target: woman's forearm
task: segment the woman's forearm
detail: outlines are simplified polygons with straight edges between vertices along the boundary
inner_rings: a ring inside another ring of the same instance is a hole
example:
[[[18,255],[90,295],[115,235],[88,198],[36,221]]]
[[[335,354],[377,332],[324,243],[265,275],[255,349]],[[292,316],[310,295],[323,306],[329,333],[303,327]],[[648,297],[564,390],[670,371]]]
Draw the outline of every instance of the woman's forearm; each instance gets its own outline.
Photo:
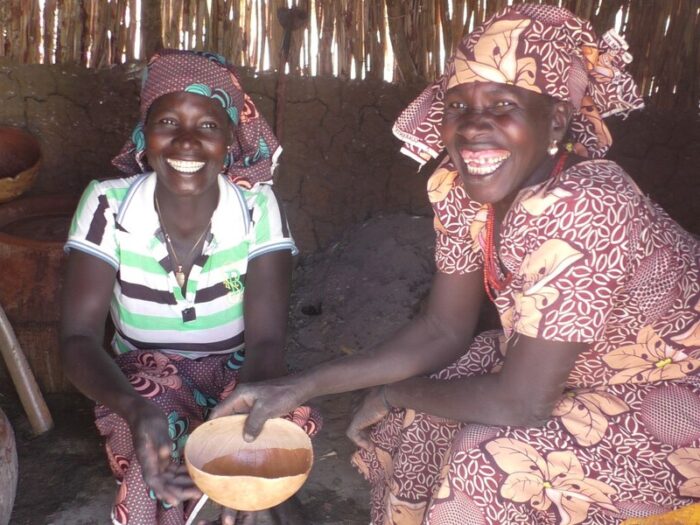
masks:
[[[453,336],[449,330],[444,330],[438,321],[428,316],[421,316],[400,330],[386,342],[368,352],[337,359],[324,363],[298,375],[296,381],[304,393],[305,400],[314,397],[350,391],[399,381],[438,370],[454,361],[465,350],[467,343],[466,338]]]
[[[105,405],[127,421],[134,416],[136,409],[146,401],[134,389],[115,362],[99,344],[92,338],[85,336],[71,336],[64,339],[61,344],[63,366],[66,376],[78,390],[95,402]]]
[[[386,386],[384,391],[388,402],[392,405],[401,408],[410,408],[437,416],[468,422],[497,425],[530,426],[540,426],[547,421],[565,389],[568,377],[579,355],[588,348],[588,344],[547,341],[516,334],[509,342],[501,368],[498,372],[447,380],[440,380],[425,378],[414,378]]]
[[[258,384],[243,385],[213,410],[213,417],[246,412],[250,414],[246,421],[246,434],[252,438],[258,435],[265,420],[281,415],[315,397],[344,392],[400,381],[404,379],[438,370],[455,361],[464,351],[473,335],[483,294],[481,274],[445,274],[437,272],[425,311],[381,345],[369,352],[330,361],[291,376]]]
[[[260,381],[277,378],[287,374],[284,345],[282,341],[269,341],[246,348],[246,354],[244,362],[239,374],[239,381],[243,383]]]
[[[395,382],[436,371],[455,361],[466,349],[473,336],[483,295],[482,274],[478,272],[463,274],[446,274],[439,272],[435,276],[425,311],[387,340],[370,352],[332,361],[317,367],[300,375],[298,384],[307,398],[360,389]]]
[[[465,422],[493,425],[538,426],[544,422],[547,416],[542,415],[543,409],[532,404],[531,400],[515,395],[504,385],[498,373],[446,381],[426,378],[414,378],[385,386],[386,401],[391,405],[398,408],[409,408],[435,416]]]

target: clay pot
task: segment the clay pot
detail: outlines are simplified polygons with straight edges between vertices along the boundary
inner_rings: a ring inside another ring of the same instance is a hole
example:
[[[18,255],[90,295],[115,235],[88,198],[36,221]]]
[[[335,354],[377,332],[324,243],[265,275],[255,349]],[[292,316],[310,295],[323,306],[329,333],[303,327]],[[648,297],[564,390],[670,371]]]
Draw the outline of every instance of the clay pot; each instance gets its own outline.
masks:
[[[31,134],[18,128],[8,127],[0,127],[0,203],[9,201],[16,198],[25,192],[34,184],[41,161],[41,153],[39,141]]]
[[[16,445],[13,431],[9,421],[0,408],[0,525],[7,525],[10,519],[16,492],[18,476],[18,465]]]
[[[298,425],[283,419],[272,419],[267,421],[260,436],[252,443],[244,442],[243,435],[244,415],[234,415],[205,422],[190,435],[185,447],[185,460],[190,476],[201,491],[214,501],[228,508],[246,511],[258,511],[276,506],[296,493],[308,477],[313,461],[313,452],[310,439]]]
[[[43,392],[65,392],[75,391],[62,373],[58,346],[59,300],[64,270],[65,256],[63,249],[72,215],[77,204],[78,197],[69,195],[47,195],[22,198],[0,205],[0,267],[3,276],[0,280],[0,301],[39,384]],[[11,388],[13,383],[7,378],[0,378],[3,388]]]

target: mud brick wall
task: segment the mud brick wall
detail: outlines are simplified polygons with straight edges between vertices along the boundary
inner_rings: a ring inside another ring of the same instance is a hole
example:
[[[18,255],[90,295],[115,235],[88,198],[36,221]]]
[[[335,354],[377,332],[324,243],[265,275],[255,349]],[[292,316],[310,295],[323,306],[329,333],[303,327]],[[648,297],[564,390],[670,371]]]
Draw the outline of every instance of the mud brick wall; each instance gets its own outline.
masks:
[[[648,194],[687,230],[700,236],[700,113],[696,110],[684,112],[662,112],[649,108],[632,114],[625,120],[615,117],[608,120],[614,142],[607,157],[616,161],[633,177],[643,191]]]
[[[348,226],[381,212],[430,213],[425,191],[425,176],[416,172],[416,164],[399,153],[399,142],[391,135],[391,124],[399,112],[418,92],[421,86],[401,87],[377,81],[343,81],[333,78],[288,78],[283,152],[276,178],[276,188],[287,209],[292,229],[303,254],[320,250],[339,237]],[[42,144],[43,164],[33,193],[80,192],[91,179],[119,175],[109,162],[129,134],[137,118],[141,63],[94,71],[71,66],[16,65],[0,64],[0,125],[20,126],[35,134]],[[663,114],[650,108],[623,120],[616,117],[608,120],[616,142],[609,155],[630,172],[640,185],[686,228],[700,234],[700,118],[696,111]],[[275,74],[259,75],[243,70],[243,84],[269,122],[274,122]]]
[[[391,133],[391,122],[421,87],[405,89],[382,82],[367,83],[359,81],[343,82],[334,78],[288,78],[283,151],[276,176],[275,187],[286,208],[293,233],[303,253],[310,253],[328,245],[349,226],[380,212],[403,211],[416,214],[429,213],[424,177],[416,175],[417,165],[399,153],[399,143]],[[119,66],[97,71],[74,67],[33,65],[12,66],[0,64],[0,125],[20,126],[35,134],[42,144],[43,163],[33,193],[80,192],[91,179],[120,175],[109,163],[130,133],[138,118],[138,93],[142,64]],[[243,85],[269,123],[274,121],[275,75],[255,75],[243,70]]]

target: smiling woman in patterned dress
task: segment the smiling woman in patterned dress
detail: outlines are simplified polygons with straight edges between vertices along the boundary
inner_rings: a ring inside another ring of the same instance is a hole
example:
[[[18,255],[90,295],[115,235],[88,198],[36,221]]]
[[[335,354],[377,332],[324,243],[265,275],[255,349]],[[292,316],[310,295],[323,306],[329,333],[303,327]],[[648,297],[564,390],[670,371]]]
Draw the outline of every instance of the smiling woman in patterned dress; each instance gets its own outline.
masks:
[[[621,38],[610,31],[598,42],[589,23],[555,6],[519,4],[499,12],[463,39],[447,65],[443,77],[424,91],[400,116],[393,130],[405,143],[403,151],[422,163],[446,149],[448,155],[428,181],[428,194],[435,213],[437,271],[425,312],[369,353],[326,363],[297,376],[245,386],[216,408],[216,414],[250,411],[246,431],[254,438],[264,420],[314,396],[371,387],[347,433],[361,448],[353,460],[371,484],[371,513],[373,525],[619,524],[625,517],[653,515],[688,503],[700,493],[700,245],[643,194],[618,164],[601,159],[612,142],[602,117],[642,107],[636,87],[624,68],[631,59]],[[474,335],[480,304],[488,296],[497,306],[503,330]]]

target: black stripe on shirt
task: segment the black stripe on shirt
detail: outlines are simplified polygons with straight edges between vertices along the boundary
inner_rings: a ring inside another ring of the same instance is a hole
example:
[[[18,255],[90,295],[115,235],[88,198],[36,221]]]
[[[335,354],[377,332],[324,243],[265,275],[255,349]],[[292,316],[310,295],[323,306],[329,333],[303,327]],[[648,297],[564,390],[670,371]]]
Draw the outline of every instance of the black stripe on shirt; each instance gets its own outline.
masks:
[[[160,350],[164,349],[191,352],[219,352],[239,346],[244,342],[244,332],[225,340],[207,343],[179,343],[163,342],[149,343],[136,340],[125,336],[119,331],[121,337],[140,350]]]
[[[209,287],[199,289],[196,294],[195,303],[205,303],[227,295],[231,292],[222,281]],[[239,276],[239,279],[244,290],[245,286],[246,274]]]
[[[133,299],[143,300],[154,303],[172,305],[178,304],[171,291],[155,290],[146,286],[139,284],[124,281],[120,281],[121,288],[123,295]]]
[[[109,206],[107,198],[105,195],[99,195],[98,198],[99,205],[95,211],[87,233],[86,240],[99,246],[102,242],[106,227],[106,222],[105,211]]]

